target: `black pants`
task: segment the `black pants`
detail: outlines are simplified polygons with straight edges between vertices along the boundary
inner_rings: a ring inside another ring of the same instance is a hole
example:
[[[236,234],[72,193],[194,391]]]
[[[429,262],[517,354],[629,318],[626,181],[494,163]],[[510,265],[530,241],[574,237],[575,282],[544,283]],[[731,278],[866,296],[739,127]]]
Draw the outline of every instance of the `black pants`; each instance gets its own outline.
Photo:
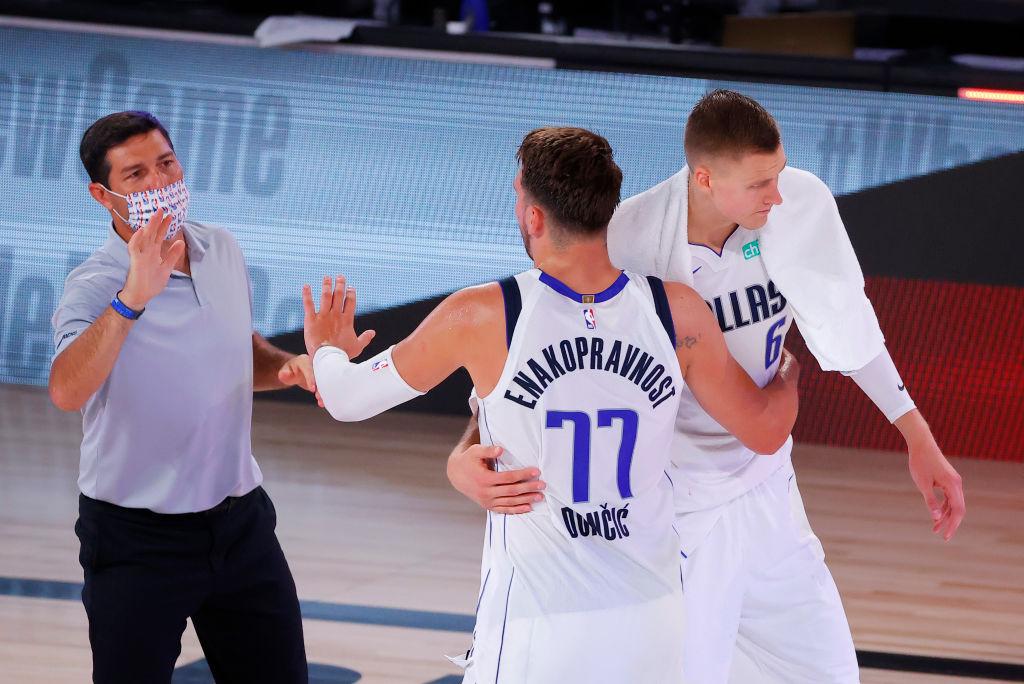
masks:
[[[190,616],[217,684],[305,684],[308,680],[300,612],[294,582],[274,531],[277,517],[272,503],[261,487],[242,497],[230,498],[209,512],[169,515],[122,507],[80,496],[80,514],[75,530],[81,543],[80,560],[84,570],[83,602],[88,616],[93,660],[93,681],[99,684],[168,684],[181,649],[181,637]]]

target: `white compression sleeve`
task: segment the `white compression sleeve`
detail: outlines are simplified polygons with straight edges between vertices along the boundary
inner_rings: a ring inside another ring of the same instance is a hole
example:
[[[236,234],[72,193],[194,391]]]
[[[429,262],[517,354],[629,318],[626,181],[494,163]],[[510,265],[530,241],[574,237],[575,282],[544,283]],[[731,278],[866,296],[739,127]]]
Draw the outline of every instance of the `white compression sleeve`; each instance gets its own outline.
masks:
[[[336,347],[325,346],[318,349],[314,355],[313,366],[317,389],[327,410],[334,419],[347,422],[362,421],[424,394],[410,386],[401,378],[391,357],[393,346],[370,359],[358,364],[352,363],[344,351]]]
[[[891,423],[917,407],[907,391],[888,351],[883,347],[882,351],[864,367],[856,371],[842,373],[852,378],[861,389],[883,413]]]

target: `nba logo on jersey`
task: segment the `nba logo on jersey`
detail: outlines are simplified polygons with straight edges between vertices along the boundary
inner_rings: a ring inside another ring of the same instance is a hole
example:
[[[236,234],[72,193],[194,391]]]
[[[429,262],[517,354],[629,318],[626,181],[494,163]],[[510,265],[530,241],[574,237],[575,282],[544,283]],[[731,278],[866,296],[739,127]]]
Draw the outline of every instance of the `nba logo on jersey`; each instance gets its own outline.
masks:
[[[588,308],[583,310],[583,315],[584,319],[587,329],[593,330],[597,328],[596,321],[596,317],[595,312],[593,308]]]
[[[375,372],[389,367],[389,363],[386,359],[382,359],[373,363],[371,367],[371,371]]]

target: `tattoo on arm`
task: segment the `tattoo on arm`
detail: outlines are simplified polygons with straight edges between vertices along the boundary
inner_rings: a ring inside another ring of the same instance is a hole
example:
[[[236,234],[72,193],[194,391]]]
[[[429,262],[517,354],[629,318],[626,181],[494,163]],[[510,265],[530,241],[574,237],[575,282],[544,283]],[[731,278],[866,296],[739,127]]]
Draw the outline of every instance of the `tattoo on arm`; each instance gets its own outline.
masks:
[[[691,336],[686,336],[681,340],[677,340],[677,348],[685,346],[688,350],[696,344],[698,343],[699,339]]]

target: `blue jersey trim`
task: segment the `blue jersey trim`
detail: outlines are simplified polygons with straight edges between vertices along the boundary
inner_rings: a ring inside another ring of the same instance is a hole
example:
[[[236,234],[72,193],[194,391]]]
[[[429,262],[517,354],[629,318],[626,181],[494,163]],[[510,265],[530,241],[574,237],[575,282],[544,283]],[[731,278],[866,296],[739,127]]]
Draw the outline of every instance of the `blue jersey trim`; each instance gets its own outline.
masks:
[[[480,606],[482,602],[483,596],[484,596],[491,572],[490,567],[487,572],[484,580],[482,586],[478,599],[474,613],[478,615]]]
[[[498,656],[495,678],[495,684],[499,682],[501,660],[503,649],[505,632],[507,624],[507,619],[510,593],[512,584],[514,579],[515,567],[513,566],[509,582],[506,599],[505,614],[504,618]]]
[[[716,250],[708,245],[701,243],[687,242],[691,246],[702,247],[711,251],[718,257],[721,258],[724,253],[724,249],[726,244],[735,234],[739,228],[738,224],[725,240],[722,247],[721,251]]]
[[[695,243],[689,242],[688,244],[691,246],[704,248],[710,251],[720,258],[724,252],[724,244],[721,252],[707,245],[699,243]]]
[[[674,324],[669,303],[663,281],[653,275],[647,277],[651,289],[655,310],[668,336],[674,350],[677,344]]]
[[[478,405],[478,428],[481,420],[483,424],[483,428],[486,432],[488,441],[493,443],[493,438],[487,420],[486,411],[483,403],[481,400]],[[487,510],[487,541],[489,548],[493,542],[493,519],[492,512]],[[500,472],[501,468],[500,462],[496,460],[494,464],[495,471]],[[483,443],[483,433],[481,433],[481,443]]]
[[[601,292],[590,295],[585,295],[578,293],[568,286],[552,276],[546,273],[542,272],[539,279],[543,283],[560,294],[579,303],[584,303],[584,297],[588,298],[587,303],[601,303],[611,299],[621,292],[629,281],[628,277],[623,271],[619,276],[610,286]]]
[[[518,319],[522,309],[522,301],[521,294],[516,277],[512,276],[499,281],[503,297],[505,314],[507,347],[511,348],[512,340]]]

